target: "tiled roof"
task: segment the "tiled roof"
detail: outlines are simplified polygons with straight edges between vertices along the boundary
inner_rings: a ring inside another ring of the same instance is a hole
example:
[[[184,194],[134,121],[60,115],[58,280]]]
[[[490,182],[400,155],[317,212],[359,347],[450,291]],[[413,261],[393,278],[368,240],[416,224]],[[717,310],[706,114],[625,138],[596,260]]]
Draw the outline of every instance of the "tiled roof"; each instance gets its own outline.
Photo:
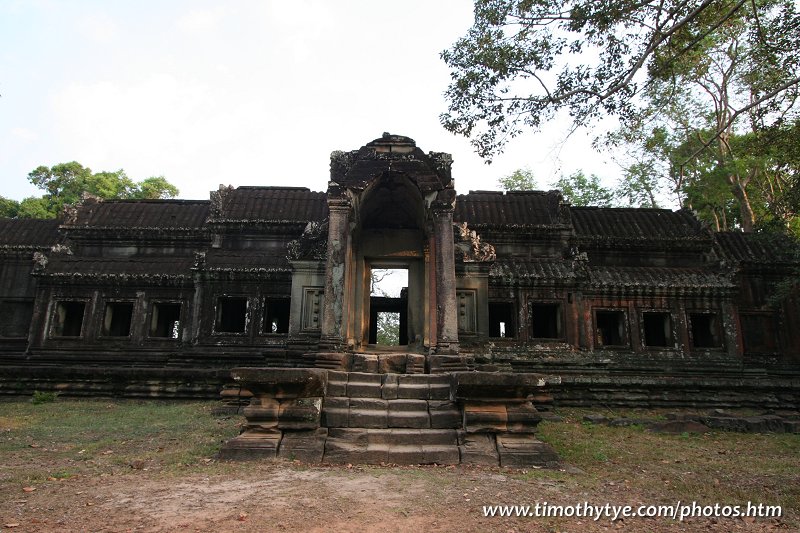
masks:
[[[664,288],[668,289],[683,288],[729,288],[734,287],[732,281],[720,273],[708,269],[698,268],[641,267],[600,267],[596,266],[587,268],[588,274],[587,285],[598,287],[604,286],[632,288],[636,287],[647,288]]]
[[[786,237],[779,235],[745,233],[740,232],[721,232],[713,234],[724,257],[738,262],[761,263],[781,263],[790,262],[797,263],[800,259],[796,254],[797,250],[797,244],[793,243]]]
[[[209,212],[209,201],[201,200],[104,200],[95,202],[87,202],[78,206],[76,219],[66,224],[68,227],[85,226],[112,228],[176,228],[190,229],[201,228],[204,224]]]
[[[59,236],[58,231],[59,221],[52,219],[45,220],[35,219],[14,219],[0,218],[0,246],[17,247],[49,247],[55,244],[59,241]]]
[[[491,226],[536,226],[561,224],[559,217],[560,194],[555,191],[510,191],[505,193],[497,191],[471,191],[466,195],[458,195],[454,215],[455,222],[467,222],[470,227]]]
[[[226,192],[222,204],[222,211],[219,218],[223,220],[238,220],[280,222],[297,222],[320,221],[327,217],[328,210],[325,192],[313,192],[306,188],[300,187],[246,187],[242,186]]]
[[[576,234],[580,237],[607,239],[678,240],[690,239],[694,240],[707,239],[708,234],[693,215],[687,210],[674,211],[663,209],[624,208],[570,207],[571,215]]]
[[[577,276],[576,272],[571,262],[560,260],[508,260],[506,261],[498,261],[493,264],[490,270],[490,277],[504,279],[520,279],[555,280],[573,282]]]

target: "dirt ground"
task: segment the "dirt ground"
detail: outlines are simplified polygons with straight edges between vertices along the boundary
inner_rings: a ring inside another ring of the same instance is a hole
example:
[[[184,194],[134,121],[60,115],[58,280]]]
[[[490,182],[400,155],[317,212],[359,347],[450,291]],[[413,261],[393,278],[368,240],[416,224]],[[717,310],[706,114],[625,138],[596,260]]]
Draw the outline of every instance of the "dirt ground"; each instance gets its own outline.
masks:
[[[523,471],[470,467],[378,467],[356,466],[316,467],[283,463],[255,463],[230,466],[210,465],[208,475],[173,476],[132,469],[129,474],[47,480],[28,493],[20,486],[15,494],[0,503],[1,530],[23,531],[306,531],[310,532],[413,531],[589,532],[614,530],[645,531],[789,531],[794,528],[779,519],[694,519],[680,524],[667,519],[602,520],[500,517],[483,517],[482,506],[493,504],[526,504],[545,501],[564,505],[586,501],[596,504],[650,503],[648,495],[633,491],[623,483],[609,482],[589,493],[579,484],[580,471],[552,480]]]

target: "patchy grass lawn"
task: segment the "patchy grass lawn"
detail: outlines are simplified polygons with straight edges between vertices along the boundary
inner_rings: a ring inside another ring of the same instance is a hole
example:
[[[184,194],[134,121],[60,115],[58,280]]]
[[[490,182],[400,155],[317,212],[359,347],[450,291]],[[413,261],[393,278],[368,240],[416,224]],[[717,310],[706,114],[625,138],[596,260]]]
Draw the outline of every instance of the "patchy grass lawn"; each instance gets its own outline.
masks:
[[[563,421],[540,424],[540,438],[554,446],[564,461],[564,470],[461,467],[317,466],[294,463],[219,463],[213,458],[221,443],[238,434],[243,417],[217,414],[218,402],[173,402],[110,400],[58,400],[36,404],[28,400],[0,401],[0,531],[9,526],[18,531],[126,530],[143,529],[157,531],[188,530],[380,531],[391,530],[448,531],[602,531],[625,528],[635,531],[763,531],[800,529],[800,435],[775,434],[757,435],[718,432],[676,435],[654,434],[640,427],[611,427],[581,422],[586,410],[562,409]],[[782,519],[701,519],[678,524],[666,519],[639,519],[617,522],[551,518],[483,517],[482,506],[491,504],[526,505],[545,500],[557,504],[658,504],[696,501],[702,504],[745,504],[749,501],[784,507]],[[617,411],[606,415],[642,417],[642,412]]]

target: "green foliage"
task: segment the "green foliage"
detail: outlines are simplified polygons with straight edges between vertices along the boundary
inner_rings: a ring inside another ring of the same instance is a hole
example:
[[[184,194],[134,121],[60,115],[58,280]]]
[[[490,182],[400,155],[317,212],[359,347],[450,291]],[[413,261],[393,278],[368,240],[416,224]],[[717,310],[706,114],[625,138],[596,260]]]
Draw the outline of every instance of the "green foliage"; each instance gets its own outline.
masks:
[[[28,178],[32,184],[46,192],[41,198],[30,197],[15,205],[13,200],[1,199],[0,204],[0,215],[24,218],[57,218],[65,205],[77,203],[85,193],[105,199],[155,199],[172,198],[179,194],[179,190],[162,176],[151,177],[137,183],[130,179],[122,169],[112,172],[105,171],[94,173],[88,168],[77,162],[73,162],[57,164],[52,167],[40,166],[29,173]]]
[[[65,205],[77,202],[85,192],[104,199],[147,199],[170,198],[177,196],[179,190],[162,176],[148,178],[138,183],[133,182],[123,171],[94,173],[89,169],[76,162],[57,164],[51,168],[43,166],[38,167],[29,174],[29,181],[46,192],[42,197],[28,197],[20,202],[0,197],[0,216],[6,217],[33,218],[47,219],[57,217]]]
[[[19,209],[19,202],[12,199],[10,199],[0,196],[0,217],[13,218],[17,216]]]
[[[510,191],[537,190],[536,180],[532,171],[528,168],[523,169],[518,169],[507,176],[498,179],[498,183],[503,190]]]
[[[377,329],[376,342],[378,345],[389,346],[397,346],[399,343],[399,335],[400,317],[399,313],[382,312],[377,314]]]
[[[562,175],[554,185],[562,194],[567,201],[576,206],[588,206],[609,207],[613,204],[614,198],[614,193],[609,189],[602,186],[597,176],[593,174],[587,177],[582,171],[578,171],[568,176]]]
[[[34,405],[38,405],[46,403],[51,403],[56,401],[58,394],[57,392],[52,392],[34,391],[31,401]]]
[[[639,97],[656,86],[665,103],[685,92],[680,80],[714,70],[723,54],[736,55],[743,66],[736,75],[737,82],[750,88],[738,98],[716,103],[730,112],[751,114],[763,124],[777,121],[798,94],[800,63],[800,16],[793,0],[776,0],[720,2],[671,0],[647,0],[642,2],[578,0],[570,2],[555,0],[475,0],[474,22],[468,33],[440,55],[451,70],[451,82],[446,92],[448,110],[439,117],[446,130],[469,137],[479,155],[488,159],[501,152],[507,140],[530,128],[535,130],[562,111],[567,112],[576,125],[588,125],[604,114],[614,115],[625,123],[637,118],[650,101]],[[731,34],[741,36],[740,45],[729,48]],[[651,108],[657,112],[670,110],[668,105]],[[725,123],[714,124],[715,129],[723,132]]]

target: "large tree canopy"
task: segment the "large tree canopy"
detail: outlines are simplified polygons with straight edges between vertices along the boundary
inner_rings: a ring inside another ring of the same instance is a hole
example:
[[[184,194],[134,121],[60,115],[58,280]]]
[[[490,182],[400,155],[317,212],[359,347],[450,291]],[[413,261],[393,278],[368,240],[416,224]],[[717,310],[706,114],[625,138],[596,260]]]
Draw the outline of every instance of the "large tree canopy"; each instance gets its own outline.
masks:
[[[0,197],[0,216],[26,218],[54,218],[58,216],[65,205],[77,203],[85,192],[104,199],[148,199],[173,198],[179,194],[179,190],[162,176],[146,178],[140,182],[132,181],[122,169],[112,172],[105,171],[94,173],[90,169],[75,161],[58,164],[52,167],[40,166],[29,173],[28,178],[32,184],[45,191],[43,197],[29,197],[20,202]]]
[[[741,80],[748,80],[748,90],[742,99],[729,98],[725,122],[715,125],[714,136],[724,132],[736,118],[745,113],[759,117],[763,124],[779,122],[798,94],[800,55],[800,16],[793,0],[613,0],[602,2],[591,0],[475,0],[475,22],[467,34],[441,55],[451,69],[452,81],[446,93],[449,109],[440,117],[447,130],[470,137],[478,153],[487,160],[502,150],[507,140],[529,127],[535,129],[561,111],[567,111],[576,125],[585,125],[604,113],[619,117],[623,123],[638,116],[644,103],[639,97],[654,83],[673,84],[704,56],[710,43],[737,25],[742,39]]]

